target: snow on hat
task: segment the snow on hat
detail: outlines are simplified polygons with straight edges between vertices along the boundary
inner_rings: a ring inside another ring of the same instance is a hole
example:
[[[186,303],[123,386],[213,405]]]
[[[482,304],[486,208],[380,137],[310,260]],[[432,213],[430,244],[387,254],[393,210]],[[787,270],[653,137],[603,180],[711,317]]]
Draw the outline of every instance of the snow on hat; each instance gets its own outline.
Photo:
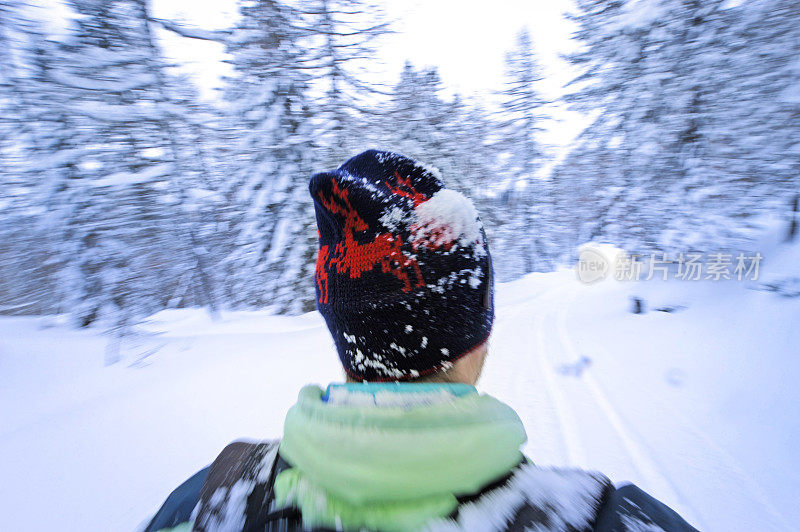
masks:
[[[317,305],[328,326],[347,374],[356,380],[379,381],[409,380],[449,368],[455,361],[487,340],[494,318],[492,265],[482,224],[471,201],[458,192],[444,188],[438,172],[401,155],[383,151],[369,150],[350,159],[337,170],[313,175],[309,190],[314,200],[319,234],[319,250],[316,267]]]

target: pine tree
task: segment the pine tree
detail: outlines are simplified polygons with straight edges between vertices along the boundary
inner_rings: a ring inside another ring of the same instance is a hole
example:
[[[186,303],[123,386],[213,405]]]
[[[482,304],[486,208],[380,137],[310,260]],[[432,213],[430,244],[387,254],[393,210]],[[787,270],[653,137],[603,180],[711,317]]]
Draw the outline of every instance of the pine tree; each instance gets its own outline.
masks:
[[[0,194],[9,204],[7,209],[2,209],[5,249],[2,253],[10,263],[2,266],[4,279],[16,295],[11,299],[22,300],[27,311],[44,312],[57,311],[66,291],[58,276],[68,258],[69,250],[64,239],[65,227],[59,222],[71,204],[56,200],[77,170],[81,155],[80,140],[85,137],[65,107],[71,93],[60,90],[54,79],[59,67],[57,60],[58,43],[49,40],[39,21],[30,18],[28,6],[23,2],[10,2],[4,6],[0,26],[1,47],[7,52],[0,92],[6,111],[0,119],[0,133],[2,140],[0,172],[8,172],[3,176]]]
[[[728,22],[727,29],[730,52],[725,59],[725,77],[713,97],[715,112],[714,165],[726,174],[725,215],[741,220],[740,225],[761,212],[786,212],[786,206],[800,187],[800,163],[797,156],[800,150],[800,62],[796,59],[800,53],[800,6],[795,2],[781,0],[774,2],[747,2],[725,11]]]
[[[324,96],[314,109],[316,125],[315,140],[322,150],[323,156],[321,162],[325,168],[337,167],[346,159],[366,148],[358,140],[359,127],[364,125],[365,113],[369,113],[375,96],[383,92],[380,88],[368,82],[365,73],[371,61],[375,60],[375,45],[379,38],[390,31],[390,27],[378,5],[362,0],[300,0],[297,4],[298,26],[302,28],[306,40],[307,52],[302,58],[302,67],[311,74],[314,86],[323,92]]]
[[[181,153],[179,130],[185,110],[169,94],[170,81],[149,27],[146,3],[138,0],[103,2],[76,0],[70,4],[78,15],[72,37],[59,49],[50,77],[53,89],[64,96],[57,109],[73,123],[65,130],[78,133],[60,145],[40,146],[40,159],[57,162],[60,177],[51,202],[69,207],[59,214],[58,225],[64,228],[63,236],[69,261],[62,269],[65,291],[71,296],[65,306],[75,315],[77,323],[85,327],[103,318],[122,333],[136,318],[164,308],[171,300],[186,270],[196,275],[192,282],[205,288],[196,290],[194,302],[213,308],[213,297],[202,247],[195,237],[193,213],[186,191],[189,175]],[[71,153],[79,157],[76,165],[63,156]]]
[[[677,236],[679,241],[700,243],[689,225],[692,209],[686,208],[690,190],[704,180],[719,180],[721,176],[710,166],[713,131],[713,96],[723,81],[719,74],[726,52],[724,30],[726,23],[721,1],[663,0],[647,4],[640,2],[600,2],[590,0],[577,2],[581,12],[575,19],[579,25],[577,36],[583,43],[583,50],[569,58],[585,72],[574,83],[580,88],[568,97],[575,109],[595,114],[595,119],[583,134],[570,160],[576,157],[593,161],[584,168],[594,170],[584,178],[594,181],[595,195],[583,217],[589,229],[582,231],[590,239],[606,239],[634,252],[644,252],[665,247],[665,241]],[[664,218],[668,213],[675,224],[670,235],[664,231]],[[679,245],[673,238],[668,247]]]
[[[538,90],[537,84],[543,79],[533,49],[533,45],[527,30],[523,30],[518,34],[515,48],[506,55],[507,80],[501,95],[501,137],[499,144],[506,154],[504,173],[512,178],[503,198],[505,209],[509,214],[498,235],[505,259],[500,265],[500,278],[515,277],[535,271],[543,271],[550,268],[551,260],[547,232],[551,225],[551,207],[552,195],[548,181],[541,179],[538,172],[542,167],[546,155],[538,139],[544,117],[540,110],[545,103]],[[513,265],[514,259],[519,259],[519,265]]]
[[[441,97],[442,85],[437,69],[432,67],[417,71],[408,61],[404,67],[384,112],[376,122],[375,135],[383,145],[389,149],[430,164],[449,174],[447,167],[451,157],[447,147],[448,137],[447,123],[454,108]]]
[[[196,93],[181,91],[176,85],[176,80],[167,75],[165,63],[150,24],[151,18],[147,0],[136,0],[134,14],[143,24],[143,39],[152,73],[155,77],[155,84],[151,89],[151,98],[156,111],[154,119],[159,130],[163,132],[167,159],[174,169],[168,176],[169,189],[176,198],[175,212],[169,213],[174,220],[171,228],[174,233],[180,254],[174,262],[173,280],[188,271],[191,275],[190,285],[193,289],[194,297],[192,301],[203,305],[215,318],[218,308],[215,278],[206,243],[201,240],[198,235],[204,225],[210,224],[202,214],[211,215],[211,210],[203,209],[205,194],[196,195],[196,191],[206,192],[214,179],[209,165],[204,162],[204,155],[198,137],[205,127],[198,112],[198,106],[193,104],[197,97]],[[185,93],[183,99],[177,95],[181,92]]]
[[[598,115],[578,140],[579,157],[597,159],[612,165],[614,171],[604,172],[599,169],[596,175],[586,175],[585,179],[593,180],[597,195],[589,209],[597,211],[594,218],[587,213],[582,218],[591,226],[586,237],[590,240],[604,237],[622,246],[627,245],[626,237],[636,239],[637,201],[629,199],[629,194],[636,195],[632,164],[636,139],[647,139],[647,135],[656,132],[639,123],[638,119],[647,115],[647,108],[639,109],[634,103],[642,105],[637,98],[637,79],[644,79],[642,51],[644,47],[640,33],[625,34],[618,24],[618,19],[624,12],[622,2],[609,3],[589,0],[577,3],[582,13],[575,18],[579,25],[577,36],[583,43],[585,49],[569,58],[573,63],[585,70],[576,81],[582,85],[581,90],[570,95],[568,100],[573,104],[573,109]],[[618,224],[621,219],[633,223],[620,230]],[[613,157],[602,157],[607,150]]]
[[[308,197],[307,182],[314,169],[313,124],[307,96],[309,75],[302,67],[300,40],[304,33],[298,30],[294,12],[279,2],[261,0],[244,3],[241,8],[241,18],[231,37],[228,48],[236,76],[230,80],[227,93],[233,128],[242,134],[235,152],[234,199],[240,212],[232,221],[237,227],[237,245],[230,260],[235,270],[233,293],[237,304],[251,306],[270,306],[278,312],[296,312],[313,309],[313,277],[309,270],[313,266],[315,241],[313,229],[314,219],[312,203]]]

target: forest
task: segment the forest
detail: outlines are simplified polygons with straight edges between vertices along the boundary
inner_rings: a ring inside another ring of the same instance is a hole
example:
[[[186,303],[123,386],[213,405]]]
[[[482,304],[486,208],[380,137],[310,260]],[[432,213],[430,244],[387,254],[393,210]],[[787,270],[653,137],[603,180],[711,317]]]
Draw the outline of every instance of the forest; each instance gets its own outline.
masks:
[[[311,174],[334,168],[366,148],[380,148],[402,153],[440,169],[445,183],[474,200],[486,226],[500,282],[573,264],[581,243],[610,243],[637,255],[752,251],[759,220],[770,214],[787,219],[787,240],[796,236],[788,227],[800,188],[800,3],[793,0],[658,0],[577,0],[572,13],[578,50],[564,58],[579,72],[554,103],[537,88],[543,76],[531,35],[523,28],[506,56],[506,75],[492,106],[469,95],[448,95],[436,68],[405,64],[392,87],[377,85],[366,74],[382,36],[394,31],[392,21],[368,2],[337,0],[241,0],[237,24],[226,31],[210,31],[154,16],[148,0],[68,0],[69,35],[52,39],[26,0],[0,1],[0,305],[0,314],[64,314],[77,328],[100,325],[121,334],[144,317],[164,309],[206,307],[211,314],[230,309],[267,309],[284,315],[314,310],[313,273],[317,242],[313,207],[307,188]],[[219,101],[209,103],[165,55],[159,34],[223,42],[232,70]],[[587,125],[566,150],[553,150],[542,133],[546,107],[555,103],[584,114]]]

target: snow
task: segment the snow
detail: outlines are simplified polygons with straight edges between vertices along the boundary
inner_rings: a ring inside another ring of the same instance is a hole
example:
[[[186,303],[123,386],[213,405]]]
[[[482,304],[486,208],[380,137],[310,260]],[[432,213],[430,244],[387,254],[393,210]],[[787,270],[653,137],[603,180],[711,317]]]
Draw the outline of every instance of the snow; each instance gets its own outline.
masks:
[[[50,74],[56,81],[65,85],[76,88],[106,92],[122,92],[146,86],[151,85],[155,82],[155,77],[151,74],[147,73],[129,76],[124,79],[108,80],[99,80],[76,76],[60,71],[54,71]]]
[[[281,218],[278,222],[273,232],[272,241],[267,256],[268,263],[273,263],[279,259],[286,246],[289,237],[292,220],[285,218]]]
[[[744,0],[728,0],[722,5],[722,9],[730,9],[738,7],[742,4]]]
[[[144,183],[163,178],[172,170],[172,166],[169,162],[163,164],[151,165],[138,172],[119,172],[91,181],[91,185],[95,187],[120,186],[126,186]]]
[[[396,206],[392,206],[380,217],[379,221],[388,229],[395,232],[401,228],[401,224],[404,224],[406,219],[406,214],[404,210]]]
[[[161,111],[166,106],[153,107],[142,105],[122,105],[93,101],[86,101],[79,104],[74,104],[70,106],[71,110],[101,122],[134,122],[152,120],[162,120],[165,114]]]
[[[444,245],[458,240],[466,245],[474,244],[481,241],[481,227],[477,211],[471,201],[459,192],[448,189],[442,189],[434,194],[430,199],[421,203],[415,208],[416,225],[415,240],[431,240],[433,244]]]
[[[221,42],[230,36],[230,31],[214,30],[207,30],[200,28],[189,26],[185,24],[180,24],[165,20],[159,19],[152,20],[159,24],[167,30],[174,32],[182,37],[210,41],[217,41]]]
[[[245,511],[248,497],[253,491],[257,483],[265,483],[271,475],[275,462],[275,458],[278,451],[278,446],[275,441],[266,451],[261,458],[257,474],[252,477],[248,476],[239,480],[230,487],[220,487],[212,494],[209,500],[210,511],[197,516],[196,524],[204,530],[228,530],[232,531],[244,529],[246,518]]]
[[[790,85],[783,90],[781,94],[781,98],[783,102],[795,104],[800,104],[800,83],[795,83]]]
[[[794,498],[800,489],[800,398],[799,379],[800,299],[765,291],[760,281],[668,281],[579,283],[574,269],[533,275],[497,287],[497,322],[480,388],[516,408],[530,436],[524,452],[540,466],[584,467],[604,473],[616,483],[630,481],[667,503],[701,530],[791,530],[800,517]],[[137,328],[137,335],[122,343],[123,362],[104,368],[103,357],[108,338],[98,330],[74,330],[53,317],[0,317],[0,455],[0,473],[7,487],[0,498],[3,530],[132,530],[151,515],[174,487],[212,460],[227,443],[238,438],[268,439],[280,436],[284,417],[303,384],[344,380],[332,341],[318,313],[286,318],[263,312],[224,312],[216,323],[201,309],[161,311]],[[761,244],[764,279],[796,277],[800,246],[780,245],[777,233]],[[648,312],[637,316],[628,311],[632,294],[644,299]],[[673,305],[674,313],[652,310]]]
[[[221,196],[215,191],[201,188],[189,188],[186,192],[192,199],[197,200],[220,200]]]
[[[627,3],[608,30],[616,31],[628,29],[633,30],[652,24],[664,18],[668,8],[666,5],[659,0],[634,0]]]
[[[511,478],[508,485],[496,489],[475,502],[468,503],[459,509],[457,523],[449,519],[437,520],[424,530],[431,532],[453,532],[478,530],[486,532],[503,532],[514,517],[521,506],[526,502],[535,508],[555,511],[560,519],[550,522],[547,530],[587,530],[594,517],[594,505],[601,497],[604,484],[600,477],[581,471],[557,471],[532,465],[524,465]],[[537,526],[536,530],[545,530]]]

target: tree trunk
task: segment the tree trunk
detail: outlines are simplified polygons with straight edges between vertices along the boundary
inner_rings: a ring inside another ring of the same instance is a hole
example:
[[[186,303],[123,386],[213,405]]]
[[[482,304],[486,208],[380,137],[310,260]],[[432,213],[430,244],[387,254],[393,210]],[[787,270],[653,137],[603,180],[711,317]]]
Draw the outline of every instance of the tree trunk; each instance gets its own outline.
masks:
[[[791,220],[788,232],[787,231],[786,242],[793,242],[798,233],[798,225],[800,222],[797,218],[800,218],[800,194],[796,194],[790,204],[792,209]]]

